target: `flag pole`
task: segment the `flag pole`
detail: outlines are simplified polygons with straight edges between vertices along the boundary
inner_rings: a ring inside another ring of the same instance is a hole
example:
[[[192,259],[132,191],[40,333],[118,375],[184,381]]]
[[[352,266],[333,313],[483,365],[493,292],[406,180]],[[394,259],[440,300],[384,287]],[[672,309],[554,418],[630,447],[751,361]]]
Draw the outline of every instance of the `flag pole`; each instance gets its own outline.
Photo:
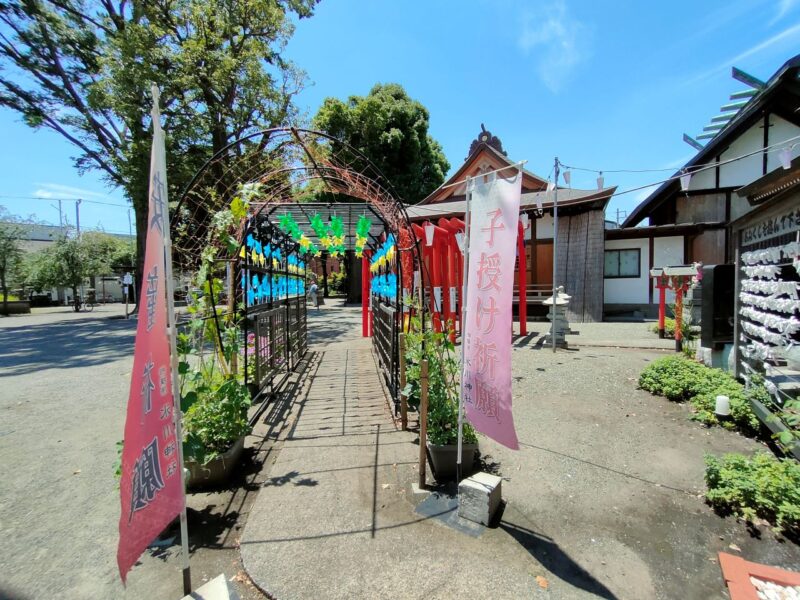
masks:
[[[471,193],[470,189],[471,177],[467,176],[466,180],[465,201],[465,229],[463,245],[463,267],[461,309],[461,379],[459,389],[457,454],[457,483],[460,483],[461,477],[461,460],[463,444],[463,424],[464,408],[463,393],[465,362],[465,334],[467,286],[468,273],[469,267],[469,245],[470,211]]]
[[[177,333],[177,322],[174,303],[174,285],[172,259],[172,251],[168,200],[165,196],[163,212],[164,216],[164,233],[165,285],[167,297],[167,307],[168,331],[172,380],[173,408],[173,414],[177,443],[178,462],[181,482],[182,502],[182,509],[180,515],[180,527],[183,564],[183,587],[185,595],[191,594],[192,590],[189,556],[187,515],[186,505],[184,460],[183,453],[182,416],[180,404],[180,384],[178,370],[177,347],[176,339]],[[160,93],[156,85],[152,85],[151,90],[153,98],[153,108],[151,112],[154,136],[159,136],[158,143],[164,145],[164,132],[161,128],[159,102]],[[166,169],[164,169],[164,189],[167,189]]]

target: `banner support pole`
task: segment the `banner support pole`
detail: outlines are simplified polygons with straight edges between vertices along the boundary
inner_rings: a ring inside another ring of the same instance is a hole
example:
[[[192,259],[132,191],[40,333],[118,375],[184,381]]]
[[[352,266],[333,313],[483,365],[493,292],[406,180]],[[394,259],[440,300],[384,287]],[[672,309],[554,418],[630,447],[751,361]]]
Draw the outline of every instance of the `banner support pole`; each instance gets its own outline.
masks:
[[[470,186],[472,178],[468,176],[466,180],[465,199],[465,217],[464,221],[465,229],[463,247],[463,269],[461,303],[461,366],[459,388],[457,455],[457,483],[461,482],[461,461],[463,445],[463,426],[464,404],[463,393],[465,362],[465,337],[466,309],[469,251],[470,209],[471,197]]]
[[[186,479],[184,467],[182,424],[182,416],[180,404],[180,385],[179,381],[176,338],[177,334],[177,322],[174,303],[174,287],[169,209],[168,201],[165,199],[163,212],[164,216],[164,235],[165,285],[167,297],[167,313],[168,325],[167,330],[169,339],[173,402],[173,414],[176,434],[178,461],[181,481],[182,503],[182,509],[180,515],[180,526],[183,563],[183,587],[184,595],[189,595],[192,591],[189,555],[187,514],[186,503]],[[159,143],[163,143],[164,132],[160,125],[159,98],[159,90],[154,84],[151,89],[153,97],[153,120],[154,134],[162,137]],[[166,190],[166,171],[164,185]]]

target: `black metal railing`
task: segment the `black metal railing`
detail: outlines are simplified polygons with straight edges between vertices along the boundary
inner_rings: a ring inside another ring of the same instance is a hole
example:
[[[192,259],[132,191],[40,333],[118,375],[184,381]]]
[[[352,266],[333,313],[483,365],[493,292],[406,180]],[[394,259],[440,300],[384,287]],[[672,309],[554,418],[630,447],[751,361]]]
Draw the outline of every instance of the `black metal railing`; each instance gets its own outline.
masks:
[[[375,352],[388,389],[394,403],[395,413],[399,413],[400,398],[399,379],[399,325],[397,308],[380,300],[373,294],[372,299],[374,325],[372,342]]]
[[[252,313],[254,340],[254,349],[250,357],[256,363],[250,372],[255,374],[253,380],[248,382],[256,385],[260,393],[268,389],[272,393],[283,384],[288,376],[298,365],[307,351],[307,326],[305,298],[293,298],[274,303],[274,307]]]

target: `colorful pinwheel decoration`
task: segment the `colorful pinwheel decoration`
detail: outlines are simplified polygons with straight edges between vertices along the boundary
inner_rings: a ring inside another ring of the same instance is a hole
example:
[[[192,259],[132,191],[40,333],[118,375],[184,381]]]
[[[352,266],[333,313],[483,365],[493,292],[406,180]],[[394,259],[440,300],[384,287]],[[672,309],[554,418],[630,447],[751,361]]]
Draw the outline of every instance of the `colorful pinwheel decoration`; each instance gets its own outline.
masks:
[[[318,237],[323,248],[327,249],[331,246],[331,241],[328,235],[327,227],[318,213],[312,217],[310,224],[315,233]],[[313,254],[318,256],[322,253],[318,251]]]
[[[393,234],[389,234],[386,240],[376,252],[371,261],[370,266],[370,271],[374,273],[378,271],[382,266],[391,265],[396,253],[396,246],[395,239]]]
[[[356,231],[355,254],[357,258],[362,258],[363,252],[368,240],[368,235],[372,225],[370,219],[363,214],[359,219],[356,226]]]
[[[342,219],[337,216],[333,216],[330,220],[328,235],[331,241],[329,248],[328,248],[332,257],[338,257],[344,254],[346,250],[345,245],[344,227]]]
[[[279,228],[294,240],[300,244],[299,252],[302,254],[311,253],[313,256],[317,251],[316,247],[301,229],[290,213],[286,213],[279,219]]]

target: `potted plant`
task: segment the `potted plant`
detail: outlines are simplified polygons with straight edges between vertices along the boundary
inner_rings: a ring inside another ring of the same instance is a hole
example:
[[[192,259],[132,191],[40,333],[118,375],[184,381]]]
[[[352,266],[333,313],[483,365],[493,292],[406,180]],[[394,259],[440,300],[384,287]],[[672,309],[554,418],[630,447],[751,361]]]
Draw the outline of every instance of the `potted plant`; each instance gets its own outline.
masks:
[[[235,335],[236,323],[221,324],[219,334],[213,320],[195,317],[179,335],[177,347],[180,358],[178,369],[183,421],[184,461],[189,473],[187,487],[222,484],[236,465],[243,449],[245,436],[251,432],[247,414],[251,401],[250,393],[242,377],[230,369],[231,357],[239,353]],[[219,340],[224,342],[219,348]]]
[[[248,421],[247,410],[251,403],[249,391],[235,376],[209,377],[200,373],[198,386],[182,397],[184,416],[184,461],[188,472],[187,487],[223,484],[237,464],[243,450],[245,437],[252,429]]]
[[[245,436],[251,432],[247,413],[251,403],[251,396],[242,373],[238,373],[238,360],[241,356],[239,316],[230,313],[220,318],[207,317],[214,309],[212,298],[219,298],[223,282],[212,274],[213,256],[204,252],[202,269],[196,280],[202,294],[194,296],[188,310],[192,318],[177,337],[179,387],[183,417],[183,437],[184,463],[189,472],[187,487],[198,487],[223,483],[238,463],[243,449]]]
[[[411,406],[419,406],[420,396],[421,360],[426,359],[428,363],[428,380],[427,453],[434,475],[438,481],[453,480],[457,475],[457,450],[460,365],[455,355],[455,347],[445,334],[422,330],[418,316],[410,320],[410,330],[406,337],[406,387],[404,391]],[[478,453],[478,439],[470,423],[464,422],[461,461],[461,477],[471,474],[475,468],[475,460]]]

